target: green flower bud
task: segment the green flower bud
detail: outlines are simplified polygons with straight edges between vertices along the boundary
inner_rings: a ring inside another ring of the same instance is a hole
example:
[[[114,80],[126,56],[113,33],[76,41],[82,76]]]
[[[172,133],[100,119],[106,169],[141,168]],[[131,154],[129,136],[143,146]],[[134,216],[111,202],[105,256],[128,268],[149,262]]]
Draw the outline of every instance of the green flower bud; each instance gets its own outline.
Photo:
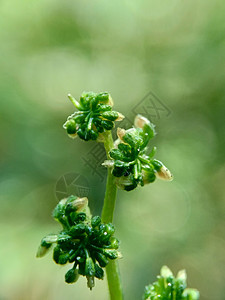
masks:
[[[55,247],[53,253],[53,260],[58,264],[59,264],[63,265],[67,263],[69,259],[69,253],[62,251],[62,250],[59,245]]]
[[[81,223],[71,227],[70,232],[70,234],[74,237],[78,237],[84,233],[85,233],[85,232],[87,228],[87,226],[86,225]]]
[[[114,123],[112,121],[108,121],[104,120],[102,121],[102,125],[106,130],[110,130],[114,127]]]
[[[52,243],[48,243],[44,241],[42,241],[40,246],[39,246],[37,251],[36,256],[37,257],[39,258],[44,256],[48,251],[52,245]]]
[[[124,156],[122,152],[120,151],[122,150],[116,149],[112,149],[109,153],[110,157],[116,160],[123,160],[124,158]],[[121,164],[122,166],[122,162],[120,162]]]
[[[116,185],[121,189],[128,191],[130,191],[136,188],[138,183],[137,182],[136,180],[135,182],[134,176],[131,174],[127,175],[129,176],[116,177],[115,180]]]
[[[106,234],[111,236],[112,235],[115,233],[115,228],[113,224],[111,223],[107,223],[109,224],[103,224],[105,225],[102,229],[104,232],[103,234],[106,235]],[[101,226],[100,225],[100,229],[101,231]]]
[[[101,223],[101,218],[98,216],[94,216],[93,218],[92,216],[91,223],[92,227],[94,228],[100,225]]]
[[[104,272],[102,268],[98,266],[99,265],[95,263],[95,277],[99,279],[103,279],[104,275]]]
[[[95,274],[95,266],[93,261],[91,257],[87,257],[85,264],[85,275],[88,276],[94,276]]]
[[[113,249],[107,249],[103,251],[105,252],[104,253],[106,256],[107,257],[113,260],[118,258],[119,256],[119,252],[117,250]]]
[[[73,213],[72,212],[71,217],[72,221],[76,223],[83,222],[86,220],[86,214],[82,212],[83,213],[75,213],[77,212]]]
[[[78,279],[79,278],[79,274],[77,269],[71,268],[73,269],[68,270],[68,271],[65,275],[65,282],[71,284],[71,283],[75,283]]]
[[[156,171],[156,176],[161,179],[168,181],[172,181],[173,179],[173,177],[171,173],[168,168],[163,165],[160,161],[153,159],[155,160],[151,160],[151,163],[154,167]]]
[[[67,133],[72,135],[76,133],[76,122],[72,119],[68,120],[66,123],[66,127]]]
[[[96,259],[101,267],[106,267],[106,266],[109,262],[105,255],[99,252],[96,252],[95,255]]]
[[[195,289],[194,289],[189,288],[185,289],[182,296],[182,300],[199,300],[200,295],[199,291]]]
[[[67,199],[67,198],[63,199],[57,204],[57,205],[53,211],[53,217],[58,220],[59,220],[64,216],[65,210],[65,206]]]
[[[144,185],[150,183],[154,182],[156,178],[155,173],[153,169],[149,167],[150,168],[142,169],[142,173],[143,181]]]
[[[111,237],[110,240],[110,248],[114,249],[118,249],[119,247],[119,240],[117,238],[113,237]]]
[[[107,111],[103,113],[102,112],[102,117],[105,119],[112,121],[114,121],[118,118],[119,114],[115,111]]]
[[[85,262],[79,262],[79,268],[78,273],[83,276],[87,275],[86,274],[85,269]]]
[[[99,93],[96,97],[99,101],[99,102],[103,103],[107,103],[108,105],[113,106],[113,101],[109,93],[107,92],[101,92],[103,93]]]
[[[75,199],[70,203],[72,206],[76,211],[80,211],[85,208],[88,204],[88,199],[87,197],[79,198],[75,197],[77,198]]]
[[[94,130],[90,130],[89,134],[91,139],[94,140],[96,140],[98,137],[98,133]]]
[[[102,112],[102,117],[105,119],[112,121],[120,121],[124,119],[124,116],[122,114],[115,111],[107,111],[103,113]]]
[[[87,280],[87,284],[88,288],[90,288],[91,291],[92,289],[95,285],[94,276],[86,276]]]

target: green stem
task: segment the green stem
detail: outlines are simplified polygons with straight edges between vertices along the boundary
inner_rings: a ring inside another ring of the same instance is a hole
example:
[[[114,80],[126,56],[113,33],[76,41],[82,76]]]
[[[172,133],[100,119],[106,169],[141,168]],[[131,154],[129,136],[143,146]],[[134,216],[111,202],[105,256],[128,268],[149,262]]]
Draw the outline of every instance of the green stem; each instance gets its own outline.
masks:
[[[113,176],[111,172],[110,168],[108,168],[108,174],[107,179],[105,196],[102,213],[102,222],[105,223],[111,222],[113,221],[113,217],[115,206],[117,188],[113,180]],[[111,260],[113,261],[110,261],[106,268],[106,271],[108,284],[110,295],[110,299],[113,300],[122,300],[123,298],[122,290],[119,273],[117,261]],[[108,160],[110,158],[109,156],[109,152],[113,147],[113,141],[111,133],[111,131],[108,131],[104,133],[104,137],[105,139],[104,144]]]

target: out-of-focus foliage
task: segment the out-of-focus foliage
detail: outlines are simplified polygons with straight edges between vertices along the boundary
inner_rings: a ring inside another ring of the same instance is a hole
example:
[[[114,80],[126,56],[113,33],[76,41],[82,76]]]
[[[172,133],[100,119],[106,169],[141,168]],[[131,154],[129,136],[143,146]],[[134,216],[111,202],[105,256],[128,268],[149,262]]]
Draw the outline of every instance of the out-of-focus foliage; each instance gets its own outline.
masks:
[[[225,56],[225,4],[223,0],[177,1],[89,1],[9,1],[3,0],[0,4],[0,113],[1,137],[0,158],[1,168],[0,197],[1,247],[0,298],[9,300],[70,299],[108,299],[106,281],[99,281],[91,294],[86,288],[86,281],[81,278],[75,286],[68,286],[63,279],[65,271],[52,264],[49,256],[37,261],[35,254],[38,243],[45,232],[54,232],[58,229],[51,217],[51,212],[59,200],[55,197],[55,186],[59,177],[73,171],[87,177],[90,186],[89,203],[93,214],[99,215],[104,193],[104,182],[83,159],[88,156],[94,144],[68,139],[62,127],[66,116],[71,113],[71,105],[66,96],[69,92],[77,98],[83,90],[108,91],[113,96],[115,110],[133,119],[134,112],[147,115],[156,126],[158,134],[153,143],[159,148],[157,155],[173,173],[174,181],[168,184],[160,181],[128,193],[119,191],[115,215],[115,223],[124,258],[120,262],[121,273],[126,299],[135,300],[140,299],[145,285],[154,281],[160,267],[165,264],[175,271],[184,268],[188,271],[189,285],[196,287],[200,292],[202,300],[221,300],[224,296],[225,233],[224,212],[225,205],[224,186],[225,161],[224,156],[224,133],[225,129],[224,114],[225,77],[223,63]],[[150,91],[158,96],[146,102],[140,102]],[[104,177],[107,171],[102,168]]]

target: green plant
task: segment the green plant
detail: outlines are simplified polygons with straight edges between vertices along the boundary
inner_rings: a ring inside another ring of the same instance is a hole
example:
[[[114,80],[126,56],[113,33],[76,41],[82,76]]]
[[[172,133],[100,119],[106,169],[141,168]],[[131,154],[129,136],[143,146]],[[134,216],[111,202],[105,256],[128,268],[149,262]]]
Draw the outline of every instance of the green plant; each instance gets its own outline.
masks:
[[[63,126],[71,138],[79,137],[85,141],[92,140],[103,143],[106,151],[107,159],[103,164],[108,170],[106,189],[101,218],[97,216],[92,217],[88,206],[88,202],[87,198],[79,198],[74,195],[60,201],[53,212],[53,217],[60,222],[63,228],[59,234],[49,235],[43,238],[40,245],[37,253],[37,257],[42,257],[54,244],[53,255],[53,260],[58,264],[73,263],[73,267],[65,274],[65,281],[68,283],[73,283],[77,281],[80,275],[87,277],[87,285],[91,290],[94,286],[94,278],[103,279],[104,275],[104,267],[106,271],[111,300],[119,300],[123,299],[122,289],[116,260],[122,256],[118,250],[119,246],[119,242],[114,236],[115,229],[112,223],[116,199],[117,187],[127,191],[131,191],[139,186],[143,186],[154,182],[157,177],[166,180],[172,180],[172,175],[162,162],[153,158],[156,151],[155,146],[148,152],[148,146],[149,142],[155,135],[154,125],[147,119],[140,115],[135,116],[134,127],[127,130],[119,128],[117,130],[118,139],[114,142],[111,131],[115,125],[115,121],[120,121],[125,117],[120,113],[112,110],[113,102],[111,96],[106,92],[100,93],[84,92],[78,101],[70,95],[67,96],[78,110],[70,115]],[[163,296],[164,297],[159,299],[193,299],[191,298],[174,298]],[[177,284],[175,278],[171,283]],[[153,290],[150,288],[146,290],[146,296],[148,290]],[[144,298],[147,299],[157,299],[155,298]],[[153,287],[158,286],[153,283]]]

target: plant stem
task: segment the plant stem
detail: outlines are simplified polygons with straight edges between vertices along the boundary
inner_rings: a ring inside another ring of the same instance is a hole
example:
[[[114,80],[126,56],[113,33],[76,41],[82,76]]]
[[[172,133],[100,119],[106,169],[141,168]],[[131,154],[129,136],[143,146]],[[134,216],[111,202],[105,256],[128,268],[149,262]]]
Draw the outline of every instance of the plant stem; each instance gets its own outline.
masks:
[[[114,182],[113,181],[113,174],[112,176],[111,171],[108,167],[108,173],[107,178],[106,189],[103,207],[102,214],[102,222],[105,223],[111,222],[113,221],[113,217],[115,205],[116,198],[117,188]],[[110,299],[113,300],[122,300],[123,298],[122,290],[117,262],[113,260],[111,261],[110,261],[106,268],[106,271],[108,284],[110,295]],[[110,158],[109,156],[109,152],[113,147],[113,141],[111,133],[111,131],[108,131],[104,133],[104,137],[105,139],[104,144],[108,160]]]

